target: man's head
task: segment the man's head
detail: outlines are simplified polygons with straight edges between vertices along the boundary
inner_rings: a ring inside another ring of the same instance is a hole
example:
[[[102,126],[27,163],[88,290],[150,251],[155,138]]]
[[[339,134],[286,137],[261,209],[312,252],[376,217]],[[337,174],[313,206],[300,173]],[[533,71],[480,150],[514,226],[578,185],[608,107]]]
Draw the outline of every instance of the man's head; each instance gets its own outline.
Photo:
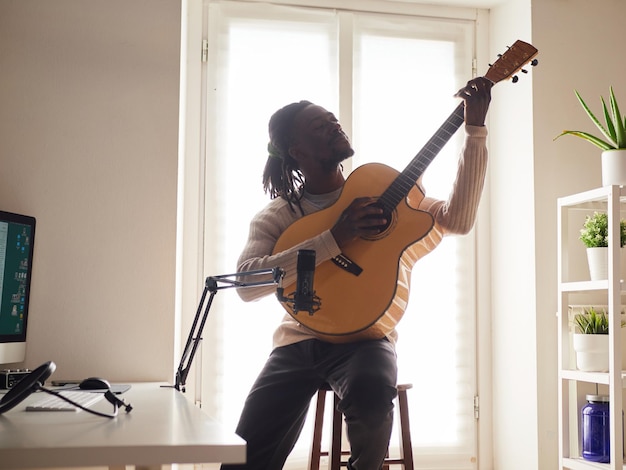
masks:
[[[341,162],[352,156],[354,152],[347,137],[334,114],[319,106],[311,104],[302,109],[295,117],[291,145],[288,152],[299,164],[302,171],[307,175],[306,169],[319,167],[325,173],[334,173]]]
[[[304,100],[287,105],[274,113],[269,122],[269,129],[270,142],[268,146],[269,155],[263,177],[264,188],[274,198],[279,196],[291,201],[296,201],[308,169],[316,166],[329,173],[335,171],[342,161],[355,154],[347,137],[333,114],[323,108]]]

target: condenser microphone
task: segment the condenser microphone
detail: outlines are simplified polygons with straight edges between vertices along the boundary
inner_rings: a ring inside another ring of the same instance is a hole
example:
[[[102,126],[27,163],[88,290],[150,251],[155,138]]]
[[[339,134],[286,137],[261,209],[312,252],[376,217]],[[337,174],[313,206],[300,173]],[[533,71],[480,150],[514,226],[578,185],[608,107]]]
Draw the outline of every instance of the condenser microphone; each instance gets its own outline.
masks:
[[[315,296],[315,292],[313,287],[316,258],[316,252],[313,250],[306,250],[302,249],[297,251],[297,271],[296,290],[294,296],[294,311],[308,311],[310,314],[319,309],[320,304],[319,299]]]

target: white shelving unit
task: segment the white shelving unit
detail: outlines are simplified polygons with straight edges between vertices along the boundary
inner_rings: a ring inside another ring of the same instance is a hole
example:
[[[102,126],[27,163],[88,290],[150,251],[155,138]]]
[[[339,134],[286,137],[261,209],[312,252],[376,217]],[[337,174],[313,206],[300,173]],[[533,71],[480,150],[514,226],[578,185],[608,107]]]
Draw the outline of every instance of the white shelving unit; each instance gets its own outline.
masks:
[[[622,370],[621,317],[620,312],[623,283],[620,279],[620,214],[622,206],[626,211],[626,190],[619,186],[608,186],[558,199],[558,288],[559,292],[558,307],[559,332],[558,336],[559,450],[559,469],[587,470],[594,469],[626,469],[623,456],[622,391],[626,386],[626,372]],[[569,306],[574,298],[579,299],[586,296],[605,299],[602,304],[607,305],[610,318],[609,347],[609,373],[590,373],[577,370],[570,343]],[[574,235],[570,226],[570,218],[574,213],[580,218],[580,210],[590,214],[594,211],[607,211],[609,220],[609,279],[602,281],[575,280],[572,272],[574,244],[583,244]],[[610,399],[610,440],[611,462],[606,464],[590,462],[581,457],[581,438],[580,411],[585,399],[579,388],[590,384],[604,387]]]

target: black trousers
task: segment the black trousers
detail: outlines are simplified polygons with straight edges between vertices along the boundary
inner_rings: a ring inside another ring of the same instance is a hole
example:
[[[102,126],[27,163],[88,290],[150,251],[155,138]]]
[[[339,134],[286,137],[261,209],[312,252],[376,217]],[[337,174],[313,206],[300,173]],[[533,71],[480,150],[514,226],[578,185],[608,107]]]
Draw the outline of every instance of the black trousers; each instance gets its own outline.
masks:
[[[277,470],[282,469],[302,430],[311,400],[321,385],[327,381],[340,398],[339,408],[345,417],[347,436],[351,447],[350,465],[353,470],[377,470],[381,467],[387,451],[393,423],[393,400],[396,396],[397,366],[395,350],[387,339],[341,344],[333,344],[313,339],[274,349],[248,395],[236,431],[247,443],[247,463],[243,465],[223,465],[222,470]]]

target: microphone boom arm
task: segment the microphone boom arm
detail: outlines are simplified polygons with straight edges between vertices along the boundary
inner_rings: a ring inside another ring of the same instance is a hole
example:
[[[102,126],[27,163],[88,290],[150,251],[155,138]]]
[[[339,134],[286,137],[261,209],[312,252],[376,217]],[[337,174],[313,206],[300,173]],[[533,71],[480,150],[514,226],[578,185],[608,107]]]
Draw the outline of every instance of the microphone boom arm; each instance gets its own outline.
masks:
[[[277,285],[281,286],[285,272],[280,268],[270,268],[264,269],[206,277],[205,285],[187,340],[176,374],[174,389],[185,392],[185,388],[186,380],[188,375],[199,344],[202,339],[202,334],[212,303],[217,291],[230,288],[239,288],[258,287],[272,285]],[[270,275],[272,275],[272,279],[265,279],[254,281],[242,281],[241,278],[245,278]],[[207,294],[210,294],[207,302]]]

